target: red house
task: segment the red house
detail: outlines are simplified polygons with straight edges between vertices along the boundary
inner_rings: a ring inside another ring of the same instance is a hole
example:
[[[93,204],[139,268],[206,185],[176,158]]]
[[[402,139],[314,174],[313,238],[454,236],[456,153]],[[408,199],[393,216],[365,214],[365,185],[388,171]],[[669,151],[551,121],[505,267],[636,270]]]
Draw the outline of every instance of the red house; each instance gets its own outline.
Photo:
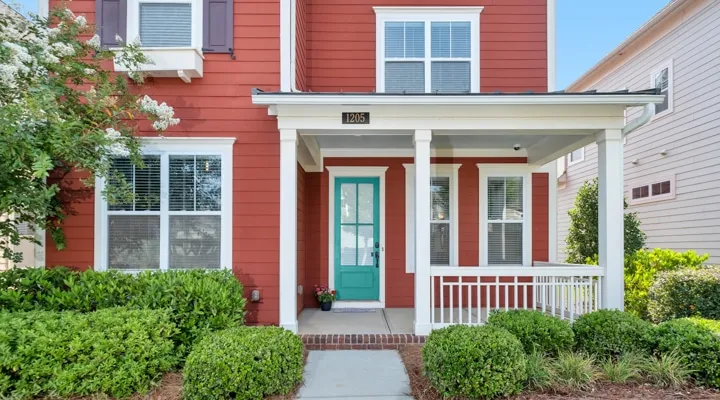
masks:
[[[297,333],[299,313],[319,306],[313,296],[314,284],[328,284],[339,293],[334,308],[407,309],[411,332],[421,335],[450,323],[483,323],[490,308],[539,308],[568,319],[597,308],[623,308],[623,136],[643,122],[623,119],[626,107],[646,107],[646,117],[663,98],[653,92],[570,93],[554,92],[555,0],[73,0],[69,8],[96,23],[104,45],[113,46],[117,35],[130,42],[138,37],[155,64],[144,67],[153,77],[142,90],[174,107],[182,122],[168,131],[165,138],[145,139],[146,169],[136,169],[120,158],[115,166],[132,180],[137,197],[134,203],[108,206],[100,195],[74,206],[78,214],[66,220],[67,249],[47,248],[46,264],[129,271],[183,268],[231,269],[245,286],[249,297],[255,289],[260,301],[249,302],[249,322],[280,325]],[[593,142],[600,145],[600,268],[556,263],[555,158]]]

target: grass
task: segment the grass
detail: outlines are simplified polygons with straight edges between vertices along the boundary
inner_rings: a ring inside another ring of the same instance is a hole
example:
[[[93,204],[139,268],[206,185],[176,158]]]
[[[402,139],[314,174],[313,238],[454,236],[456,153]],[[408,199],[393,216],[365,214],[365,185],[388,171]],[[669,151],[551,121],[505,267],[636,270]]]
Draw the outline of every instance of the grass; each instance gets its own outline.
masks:
[[[595,357],[579,352],[565,352],[559,354],[558,358],[551,363],[551,379],[553,384],[553,388],[559,391],[568,391],[572,392],[577,391],[590,390],[599,377],[598,371],[595,365]]]
[[[525,388],[532,390],[544,390],[550,388],[552,385],[552,372],[550,360],[541,353],[539,352],[534,352],[528,356],[526,369],[527,373],[527,378],[525,382]]]
[[[603,376],[603,378],[610,382],[620,384],[625,384],[641,380],[643,367],[647,361],[647,358],[639,354],[633,353],[627,353],[616,359],[612,358],[609,358],[601,362],[599,366]]]
[[[649,381],[652,383],[662,387],[675,389],[686,385],[689,381],[691,375],[694,371],[687,367],[686,360],[675,351],[674,351],[670,353],[663,354],[658,358],[650,358],[644,364],[643,369]]]

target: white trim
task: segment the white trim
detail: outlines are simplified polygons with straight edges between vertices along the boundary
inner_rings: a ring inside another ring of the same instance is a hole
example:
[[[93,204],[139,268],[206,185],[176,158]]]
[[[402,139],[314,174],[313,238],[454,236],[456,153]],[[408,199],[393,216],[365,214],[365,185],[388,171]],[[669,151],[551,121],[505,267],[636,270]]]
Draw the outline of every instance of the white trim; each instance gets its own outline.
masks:
[[[161,202],[167,205],[168,191],[168,160],[170,154],[215,155],[220,156],[222,165],[221,177],[222,187],[227,189],[221,190],[221,211],[212,213],[221,217],[221,269],[232,269],[232,211],[233,203],[232,199],[233,145],[235,138],[156,138],[148,139],[140,138],[143,153],[160,155],[161,161]],[[94,269],[98,271],[107,271],[107,243],[108,239],[107,224],[108,215],[120,215],[120,212],[108,212],[106,200],[100,194],[104,189],[105,183],[104,179],[97,178],[95,187],[94,248]],[[161,217],[160,270],[169,270],[168,250],[169,242],[168,236],[169,230],[168,223],[170,212],[161,208],[161,211],[150,213]],[[126,272],[138,272],[130,270],[120,270]],[[194,213],[190,215],[199,215],[204,213]]]
[[[488,237],[487,228],[488,223],[487,212],[487,177],[523,177],[523,258],[522,265],[532,265],[532,172],[539,172],[537,167],[524,164],[515,165],[509,164],[486,164],[478,163],[477,166],[479,170],[479,213],[480,217],[479,236],[479,265],[484,266],[488,266],[488,246],[487,241]]]
[[[668,175],[646,179],[642,182],[638,180],[631,184],[630,183],[627,197],[629,205],[640,205],[655,202],[673,199],[676,197],[676,178],[675,173],[671,175]],[[652,185],[659,183],[667,182],[668,180],[670,183],[670,193],[658,195],[652,195]],[[632,195],[633,189],[648,186],[648,197],[633,199]]]
[[[297,131],[293,129],[279,129],[280,154],[279,167],[280,181],[279,206],[280,210],[279,227],[279,295],[279,325],[296,334],[298,327],[297,314],[297,297],[299,291],[297,277],[297,181],[297,150],[298,138]]]
[[[42,18],[48,18],[49,14],[49,0],[38,0],[38,16]]]
[[[372,148],[320,148],[321,158],[327,157],[338,158],[348,157],[357,158],[363,158],[370,157],[374,158],[381,157],[414,157],[414,149]],[[510,149],[501,149],[479,148],[475,149],[469,148],[457,148],[453,149],[431,149],[431,157],[514,157],[527,158],[527,149],[521,149],[517,151]]]
[[[450,266],[455,266],[459,265],[459,238],[458,229],[459,225],[458,204],[459,199],[458,192],[458,171],[462,164],[431,164],[431,177],[448,177],[450,180],[450,198],[451,206],[450,213],[451,217],[450,221],[451,227],[450,231],[451,235],[450,240]],[[404,163],[405,173],[405,182],[406,186],[405,197],[406,210],[405,213],[406,227],[405,231],[406,253],[406,273],[414,273],[415,246],[414,233],[414,201],[415,197],[414,188],[414,164]]]
[[[379,195],[380,211],[379,220],[380,248],[381,252],[380,261],[379,282],[380,286],[379,291],[379,301],[363,302],[348,302],[354,304],[352,307],[361,308],[385,308],[386,265],[385,248],[386,239],[385,230],[386,224],[385,177],[388,166],[359,166],[355,167],[339,166],[329,166],[325,168],[329,171],[328,193],[328,288],[335,289],[334,241],[334,234],[335,230],[334,223],[335,179],[341,177],[379,177]],[[365,307],[365,303],[372,304],[371,306]]]
[[[577,164],[585,160],[585,147],[582,147],[578,149],[571,152],[567,154],[567,166],[569,167],[573,165]],[[572,154],[574,151],[578,151],[579,150],[580,151],[580,155],[579,159],[575,160],[572,159]]]
[[[547,0],[547,59],[547,91],[552,92],[556,90],[556,0]]]
[[[531,105],[572,105],[576,106],[589,105],[609,105],[642,106],[649,103],[661,103],[665,96],[641,94],[634,95],[618,94],[548,94],[526,95],[493,95],[489,94],[467,95],[444,95],[440,96],[426,95],[361,94],[326,94],[308,93],[290,95],[286,94],[267,94],[259,93],[252,96],[253,104],[260,105],[389,105]]]
[[[385,92],[385,31],[384,27],[385,23],[391,21],[402,22],[409,21],[425,23],[425,56],[417,59],[402,59],[408,61],[424,61],[425,67],[425,92],[429,93],[431,89],[431,61],[440,59],[431,57],[431,22],[471,22],[471,53],[469,58],[443,58],[442,61],[469,61],[471,66],[470,89],[471,93],[480,93],[480,39],[479,16],[484,7],[373,7],[376,14],[376,86],[377,92],[381,93]]]
[[[650,120],[653,121],[664,116],[672,113],[674,109],[674,75],[673,60],[672,58],[668,60],[657,66],[651,71],[650,76],[650,87],[653,88],[655,87],[655,75],[661,72],[665,69],[668,69],[668,87],[667,91],[668,101],[668,108],[664,111],[655,114]],[[656,106],[657,109],[657,103]]]

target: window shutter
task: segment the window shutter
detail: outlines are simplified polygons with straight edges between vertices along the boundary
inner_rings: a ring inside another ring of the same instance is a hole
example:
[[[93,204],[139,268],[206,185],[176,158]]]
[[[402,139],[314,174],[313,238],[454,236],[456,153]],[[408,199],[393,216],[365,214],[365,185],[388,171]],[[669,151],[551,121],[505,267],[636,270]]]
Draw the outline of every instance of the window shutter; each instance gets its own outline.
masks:
[[[96,4],[97,28],[97,33],[100,37],[102,46],[114,46],[118,44],[115,38],[117,35],[124,39],[128,36],[126,32],[127,14],[127,0],[97,0]]]
[[[233,0],[203,0],[204,9],[203,22],[203,52],[226,53],[232,53],[233,43]]]

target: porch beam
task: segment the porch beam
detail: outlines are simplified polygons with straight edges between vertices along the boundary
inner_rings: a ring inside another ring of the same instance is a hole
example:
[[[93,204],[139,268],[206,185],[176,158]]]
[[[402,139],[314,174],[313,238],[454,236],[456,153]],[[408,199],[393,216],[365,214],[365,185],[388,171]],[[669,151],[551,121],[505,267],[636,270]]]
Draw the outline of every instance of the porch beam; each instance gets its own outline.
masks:
[[[414,134],[415,164],[414,172],[415,178],[415,216],[415,297],[414,301],[415,309],[414,334],[419,335],[428,335],[431,329],[430,310],[431,305],[430,280],[430,226],[429,222],[430,208],[430,144],[432,137],[432,130],[416,130]]]
[[[279,322],[280,326],[294,333],[298,331],[297,312],[297,183],[297,131],[293,129],[280,129],[280,242],[279,291],[280,309]]]
[[[623,171],[623,140],[622,131],[618,129],[606,129],[596,136],[598,147],[598,164],[599,186],[598,210],[599,224],[599,265],[606,271],[602,281],[601,299],[603,308],[623,310],[624,306],[624,196]]]

